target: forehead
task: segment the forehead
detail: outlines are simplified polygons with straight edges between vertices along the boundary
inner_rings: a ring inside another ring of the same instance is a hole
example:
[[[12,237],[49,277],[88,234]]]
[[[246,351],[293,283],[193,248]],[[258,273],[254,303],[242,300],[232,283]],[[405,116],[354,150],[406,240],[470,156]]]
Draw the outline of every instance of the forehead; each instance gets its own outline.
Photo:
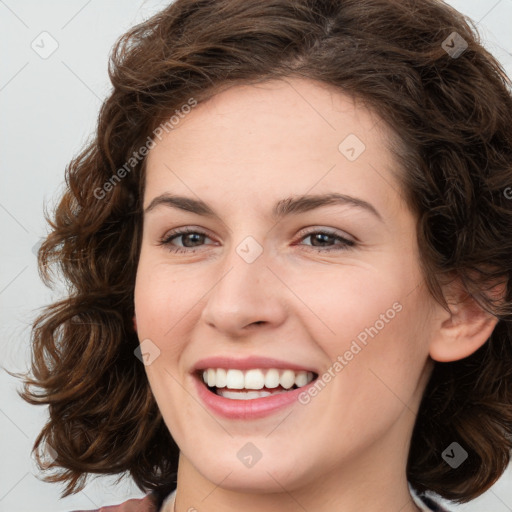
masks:
[[[226,195],[242,190],[251,197],[268,196],[274,189],[286,189],[287,193],[304,194],[309,190],[319,193],[343,186],[343,192],[357,194],[371,183],[389,188],[390,171],[396,164],[386,145],[390,131],[378,116],[354,98],[325,84],[309,80],[288,78],[284,80],[274,80],[255,85],[240,85],[232,87],[199,104],[182,116],[174,128],[164,133],[148,154],[146,183],[147,203],[151,196],[165,188],[179,188],[181,192],[200,192],[222,189]],[[393,191],[383,190],[384,195]]]
[[[190,109],[178,119],[174,116],[175,125],[155,141],[161,149],[175,141],[174,151],[189,150],[189,143],[194,144],[194,139],[201,137],[201,141],[231,142],[230,154],[234,158],[233,150],[240,149],[236,144],[242,144],[245,156],[252,147],[251,140],[257,143],[267,142],[270,147],[276,145],[276,135],[279,135],[279,145],[285,149],[292,147],[296,152],[300,152],[299,142],[304,139],[309,141],[307,152],[329,149],[338,151],[338,143],[346,135],[356,131],[359,138],[370,143],[389,134],[378,116],[363,105],[361,101],[337,89],[317,81],[289,77],[281,80],[271,80],[255,85],[240,85],[231,87]],[[215,154],[219,154],[227,145],[216,148]],[[199,148],[195,145],[195,150],[200,149],[202,155],[209,147]],[[158,149],[151,154],[159,153]]]

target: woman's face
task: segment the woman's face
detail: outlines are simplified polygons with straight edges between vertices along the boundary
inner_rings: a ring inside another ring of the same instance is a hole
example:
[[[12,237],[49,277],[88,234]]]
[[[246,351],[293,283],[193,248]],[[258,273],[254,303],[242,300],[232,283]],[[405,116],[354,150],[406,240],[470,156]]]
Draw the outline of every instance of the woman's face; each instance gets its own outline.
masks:
[[[164,131],[148,155],[143,236],[135,290],[136,322],[149,382],[168,429],[181,449],[180,469],[232,490],[281,492],[336,479],[351,486],[363,470],[369,480],[376,470],[391,482],[403,477],[415,414],[431,369],[428,357],[433,330],[429,321],[432,304],[420,271],[414,216],[406,207],[394,174],[398,167],[385,145],[388,132],[382,120],[343,94],[314,81],[291,79],[234,87],[191,109],[169,133]],[[210,367],[210,383],[232,388],[228,399],[209,390],[199,376]],[[237,388],[257,386],[283,393],[252,399]],[[301,389],[286,391],[295,377]],[[305,379],[315,373],[319,378],[305,386]]]

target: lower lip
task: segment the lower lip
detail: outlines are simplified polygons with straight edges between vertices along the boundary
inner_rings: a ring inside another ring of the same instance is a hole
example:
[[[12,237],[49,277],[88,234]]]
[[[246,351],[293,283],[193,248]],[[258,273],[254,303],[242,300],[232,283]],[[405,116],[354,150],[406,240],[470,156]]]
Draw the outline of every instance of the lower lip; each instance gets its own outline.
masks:
[[[226,418],[249,420],[265,417],[298,401],[299,395],[317,382],[314,380],[307,385],[287,392],[248,400],[238,400],[225,398],[210,391],[202,381],[197,377],[193,376],[199,396],[206,406],[215,413]]]

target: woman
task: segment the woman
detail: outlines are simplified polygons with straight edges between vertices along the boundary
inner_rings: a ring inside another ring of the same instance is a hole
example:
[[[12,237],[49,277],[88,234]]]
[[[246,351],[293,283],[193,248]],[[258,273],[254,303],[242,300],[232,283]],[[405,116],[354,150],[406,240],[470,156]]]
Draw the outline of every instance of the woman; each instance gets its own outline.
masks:
[[[100,510],[202,511],[310,510],[391,511],[444,510],[435,495],[463,504],[484,493],[504,471],[510,459],[512,414],[512,332],[511,328],[512,212],[512,150],[510,81],[462,15],[438,0],[276,0],[271,2],[179,0],[123,36],[113,51],[110,75],[114,89],[102,107],[95,140],[67,167],[67,189],[51,220],[52,230],[39,252],[40,269],[47,283],[54,263],[70,285],[69,297],[50,306],[34,324],[32,376],[26,378],[25,400],[49,406],[50,418],[33,447],[52,449],[52,460],[38,462],[54,472],[47,481],[68,483],[63,496],[82,489],[87,473],[129,473],[147,498]]]

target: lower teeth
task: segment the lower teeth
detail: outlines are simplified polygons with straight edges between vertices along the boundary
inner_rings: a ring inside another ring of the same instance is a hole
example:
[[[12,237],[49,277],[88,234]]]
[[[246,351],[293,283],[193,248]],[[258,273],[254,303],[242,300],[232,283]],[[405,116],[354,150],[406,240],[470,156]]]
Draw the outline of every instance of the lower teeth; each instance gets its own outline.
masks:
[[[249,400],[278,394],[285,393],[290,390],[280,390],[271,392],[267,391],[231,391],[224,389],[216,389],[216,394],[225,398],[237,400]]]

